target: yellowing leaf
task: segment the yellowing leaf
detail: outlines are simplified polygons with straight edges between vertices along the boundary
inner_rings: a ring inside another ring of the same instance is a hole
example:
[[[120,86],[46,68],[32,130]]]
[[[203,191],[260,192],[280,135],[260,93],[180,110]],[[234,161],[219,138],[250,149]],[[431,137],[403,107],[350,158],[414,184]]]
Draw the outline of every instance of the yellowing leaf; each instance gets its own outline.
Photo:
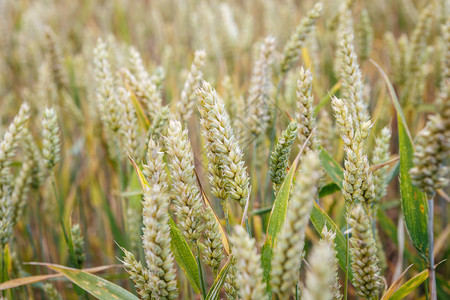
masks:
[[[218,226],[221,236],[222,243],[225,251],[228,256],[230,253],[230,248],[226,233],[225,232],[219,218],[213,209],[211,204],[203,189],[197,174],[195,170],[194,169],[197,178],[197,182],[201,193],[204,204],[213,212],[214,218]]]
[[[119,286],[98,276],[89,273],[82,270],[70,268],[64,266],[53,264],[43,263],[38,264],[43,265],[63,275],[75,284],[98,299],[103,300],[139,300],[136,296]]]
[[[389,299],[390,300],[398,300],[403,299],[427,279],[429,274],[428,271],[429,270],[425,270],[423,271],[412,278],[400,287]]]
[[[41,275],[18,278],[7,281],[0,284],[0,291],[34,283],[50,279],[65,276],[62,274],[52,274],[48,275]],[[90,273],[94,273],[102,271],[108,269],[116,267],[123,267],[120,265],[108,265],[106,266],[102,266],[90,268],[82,269],[82,271]],[[46,265],[41,263],[30,263],[36,265]]]
[[[130,160],[137,175],[142,188],[143,189],[149,188],[149,184],[141,170],[137,165],[133,159],[129,155],[128,157]]]
[[[220,292],[224,282],[226,278],[226,276],[231,265],[231,258],[229,258],[227,262],[224,266],[215,280],[208,293],[205,299],[206,300],[218,300],[220,296]]]
[[[381,299],[382,300],[388,300],[394,292],[405,276],[407,272],[412,266],[412,264],[405,269],[399,277],[400,278],[397,278],[383,295]]]

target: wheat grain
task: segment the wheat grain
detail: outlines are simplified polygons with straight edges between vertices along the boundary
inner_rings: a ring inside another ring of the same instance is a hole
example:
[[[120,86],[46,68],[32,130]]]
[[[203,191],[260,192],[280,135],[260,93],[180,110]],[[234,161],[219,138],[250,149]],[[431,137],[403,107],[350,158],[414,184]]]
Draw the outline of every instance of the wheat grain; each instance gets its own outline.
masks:
[[[223,202],[228,198],[237,201],[243,208],[248,199],[250,188],[249,183],[249,179],[243,159],[243,153],[236,139],[230,124],[230,120],[225,108],[223,101],[219,98],[216,92],[207,82],[203,82],[202,86],[196,91],[199,99],[199,109],[201,116],[202,133],[206,141],[206,149],[209,163],[208,167],[210,174],[209,178],[213,194]]]
[[[166,138],[167,153],[169,158],[168,164],[171,176],[171,195],[174,200],[176,213],[178,220],[178,224],[186,239],[190,240],[195,244],[199,238],[203,227],[201,215],[202,211],[202,202],[200,192],[197,183],[196,176],[194,172],[194,157],[187,131],[178,120],[170,119],[168,130],[168,134]]]

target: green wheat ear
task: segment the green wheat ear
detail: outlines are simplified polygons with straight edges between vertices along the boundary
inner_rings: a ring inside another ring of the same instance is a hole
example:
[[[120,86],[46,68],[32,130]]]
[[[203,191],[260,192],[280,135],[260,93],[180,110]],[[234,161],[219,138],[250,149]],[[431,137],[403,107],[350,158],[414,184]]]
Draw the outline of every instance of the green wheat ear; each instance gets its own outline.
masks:
[[[269,162],[269,172],[275,194],[277,193],[283,182],[287,174],[287,168],[289,163],[289,159],[292,146],[297,136],[298,130],[298,124],[295,120],[289,123],[287,128],[282,132],[281,136],[278,140],[275,149],[272,151]]]

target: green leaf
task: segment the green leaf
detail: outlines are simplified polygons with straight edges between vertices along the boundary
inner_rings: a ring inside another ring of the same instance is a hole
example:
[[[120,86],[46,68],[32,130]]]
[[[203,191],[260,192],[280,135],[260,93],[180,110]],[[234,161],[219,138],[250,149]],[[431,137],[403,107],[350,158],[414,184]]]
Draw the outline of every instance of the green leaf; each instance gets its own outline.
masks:
[[[273,253],[273,248],[277,235],[281,230],[285,220],[288,204],[289,196],[295,171],[300,156],[297,156],[288,173],[279,191],[276,196],[269,219],[268,223],[266,239],[261,251],[261,262],[263,270],[263,276],[266,283],[267,291],[270,292],[270,279],[271,261]]]
[[[340,190],[341,190],[340,186],[333,182],[322,187],[319,192],[319,198],[321,198],[328,195],[332,194]]]
[[[200,294],[200,283],[199,272],[196,259],[191,250],[188,244],[184,238],[181,232],[171,217],[170,216],[169,221],[171,240],[171,249],[174,256],[175,260],[186,275],[193,288],[196,294]]]
[[[81,270],[75,269],[53,264],[44,264],[49,268],[57,272],[62,274],[75,284],[92,295],[98,299],[103,300],[109,300],[113,299],[122,300],[139,300],[136,296],[119,286],[98,276],[85,272]]]
[[[398,175],[400,168],[400,161],[397,161],[393,167],[391,169],[388,174],[386,178],[386,183],[388,184]]]
[[[272,206],[270,206],[268,207],[261,208],[259,209],[253,210],[251,214],[252,216],[257,215],[261,215],[271,212],[272,208]]]
[[[320,145],[320,158],[321,164],[322,166],[333,181],[336,184],[342,189],[342,184],[344,176],[343,175],[343,170],[339,163],[323,148]]]
[[[315,202],[310,217],[313,224],[317,231],[321,234],[324,226],[326,225],[328,229],[332,229],[336,234],[335,241],[337,254],[337,258],[341,268],[345,273],[346,263],[346,239],[337,226],[334,222],[320,206]],[[349,271],[349,279],[352,280],[352,273],[350,268]]]
[[[218,275],[210,289],[205,299],[206,300],[214,300],[219,299],[221,290],[226,278],[226,276],[231,265],[231,257],[224,266]]]
[[[398,300],[403,299],[427,279],[429,274],[428,275],[428,270],[423,271],[412,278],[400,287],[389,299],[390,300]]]
[[[413,155],[414,151],[412,142],[408,136],[403,123],[400,117],[398,117],[399,144],[400,164],[400,188],[402,208],[404,216],[406,227],[414,245],[424,259],[428,260],[428,248],[427,215],[428,208],[427,201],[425,194],[412,184],[409,172],[413,165]]]

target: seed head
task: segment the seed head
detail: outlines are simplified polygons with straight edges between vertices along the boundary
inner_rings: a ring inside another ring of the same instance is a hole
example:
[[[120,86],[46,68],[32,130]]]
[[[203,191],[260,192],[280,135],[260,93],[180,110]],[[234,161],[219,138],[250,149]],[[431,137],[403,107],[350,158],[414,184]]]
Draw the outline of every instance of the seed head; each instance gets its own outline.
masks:
[[[265,292],[265,285],[262,281],[262,271],[260,263],[260,257],[255,246],[255,240],[249,237],[245,229],[241,226],[235,226],[233,234],[230,239],[230,241],[234,248],[239,250],[234,253],[236,259],[237,277],[240,298],[244,300],[252,300],[263,299]]]
[[[45,108],[42,121],[43,133],[43,145],[42,154],[46,165],[48,170],[51,171],[58,162],[59,162],[60,158],[61,147],[60,142],[60,135],[58,121],[56,112],[54,108]]]
[[[197,95],[199,100],[199,109],[201,117],[202,133],[206,141],[205,146],[208,159],[209,178],[213,194],[223,202],[228,198],[237,201],[243,208],[248,198],[250,189],[249,183],[249,179],[243,159],[243,153],[236,139],[231,126],[229,117],[223,102],[218,96],[216,92],[207,82],[203,82],[201,86],[197,91]]]
[[[312,91],[312,87],[313,79],[310,70],[306,70],[302,67],[299,73],[299,78],[297,84],[297,109],[296,118],[299,125],[299,142],[302,146],[307,139],[308,139],[312,132],[316,127],[315,115],[314,110],[314,97]],[[307,145],[307,150],[315,150],[318,145],[316,136],[312,136]]]
[[[171,176],[171,196],[174,200],[178,224],[186,239],[196,243],[199,237],[203,227],[201,215],[202,211],[202,201],[199,188],[198,188],[196,176],[194,172],[194,157],[187,131],[178,120],[170,119],[166,141],[167,152],[169,159],[168,164]]]
[[[260,48],[258,60],[257,59],[253,68],[249,92],[248,103],[248,110],[246,118],[247,119],[246,123],[252,135],[257,137],[261,134],[265,133],[270,116],[269,109],[269,102],[272,83],[272,76],[271,65],[273,58],[273,54],[275,50],[275,39],[269,36],[265,39]]]
[[[204,221],[205,227],[203,231],[203,247],[201,248],[203,261],[210,267],[212,271],[214,276],[218,275],[220,264],[224,257],[224,251],[222,242],[222,238],[219,229],[219,225],[216,221],[212,211],[210,208],[206,208],[202,214]]]
[[[449,169],[446,165],[450,154],[450,149],[448,136],[448,130],[446,136],[445,124],[440,115],[433,115],[430,118],[425,128],[419,132],[417,139],[414,156],[414,166],[410,171],[412,182],[423,191],[427,194],[428,198],[432,197],[437,189],[440,189],[448,184],[448,175]]]
[[[281,64],[281,71],[284,75],[288,71],[299,58],[301,49],[304,45],[306,40],[312,31],[315,30],[315,23],[322,13],[323,9],[322,3],[317,3],[312,10],[308,12],[307,16],[303,18],[301,22],[296,29],[295,33],[291,35],[291,36],[285,47],[282,55]]]
[[[168,214],[169,199],[165,191],[157,184],[154,184],[150,187],[144,189],[143,211],[143,232],[142,241],[146,260],[149,271],[151,295],[151,299],[176,299],[178,295],[175,264],[170,245],[171,240],[169,223],[169,212]]]
[[[298,123],[295,121],[291,121],[287,128],[282,132],[281,136],[277,142],[277,144],[270,157],[269,166],[269,172],[275,194],[277,193],[283,182],[286,176],[290,153],[293,144],[297,135],[298,129]]]
[[[350,239],[350,252],[352,259],[353,284],[357,291],[357,295],[361,297],[371,298],[376,296],[382,285],[378,263],[376,244],[372,234],[372,228],[369,217],[365,212],[362,206],[359,204],[354,207],[351,213],[351,217],[347,220],[352,229],[352,235]]]
[[[270,279],[272,291],[277,294],[283,299],[289,296],[297,283],[301,261],[303,256],[304,236],[312,206],[317,196],[317,188],[320,177],[320,164],[317,152],[311,151],[307,153],[302,161],[301,169],[297,177],[295,189],[291,198],[284,223],[274,247],[272,262],[272,267],[270,275]]]
[[[305,281],[306,285],[302,298],[306,300],[330,300],[335,299],[333,294],[332,287],[334,276],[332,268],[330,268],[330,264],[334,259],[334,254],[330,247],[326,244],[320,243],[322,244],[315,245],[309,258],[309,264],[311,268],[307,272]]]

